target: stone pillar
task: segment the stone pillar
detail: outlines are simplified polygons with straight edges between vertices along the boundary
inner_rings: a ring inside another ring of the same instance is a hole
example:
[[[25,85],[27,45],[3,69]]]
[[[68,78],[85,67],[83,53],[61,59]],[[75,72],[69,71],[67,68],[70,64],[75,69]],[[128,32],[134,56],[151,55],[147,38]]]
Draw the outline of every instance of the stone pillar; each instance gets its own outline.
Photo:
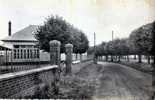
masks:
[[[50,89],[51,93],[53,93],[54,96],[56,96],[52,98],[58,98],[59,90],[59,86],[60,72],[60,49],[61,43],[59,41],[55,40],[54,40],[49,42],[50,48],[50,64],[53,65],[58,65],[58,68],[53,68],[52,72],[53,74],[53,78],[54,78],[52,83],[51,84],[52,88],[53,87],[51,91]]]
[[[71,70],[72,60],[72,55],[73,49],[73,45],[68,43],[68,44],[65,45],[66,51],[66,74],[71,74],[72,70],[71,72],[72,68]]]
[[[53,65],[60,65],[60,49],[61,43],[59,41],[55,40],[51,41],[50,40],[49,46],[50,44],[50,64]]]

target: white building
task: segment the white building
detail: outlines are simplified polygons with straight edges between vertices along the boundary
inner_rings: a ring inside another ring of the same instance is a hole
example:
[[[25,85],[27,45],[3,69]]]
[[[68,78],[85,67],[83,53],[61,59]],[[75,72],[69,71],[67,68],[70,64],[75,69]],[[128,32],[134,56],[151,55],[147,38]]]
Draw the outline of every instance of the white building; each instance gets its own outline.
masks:
[[[36,31],[38,27],[37,25],[30,25],[27,27],[13,34],[11,34],[11,22],[9,22],[8,35],[7,37],[1,40],[3,43],[4,44],[0,46],[6,47],[12,50],[8,50],[7,53],[4,53],[5,57],[4,55],[5,62],[36,62],[40,61],[47,62],[50,60],[50,57],[48,53],[44,52],[41,51],[37,46],[38,41],[34,38],[36,37],[34,36]],[[2,53],[2,50],[1,51]]]

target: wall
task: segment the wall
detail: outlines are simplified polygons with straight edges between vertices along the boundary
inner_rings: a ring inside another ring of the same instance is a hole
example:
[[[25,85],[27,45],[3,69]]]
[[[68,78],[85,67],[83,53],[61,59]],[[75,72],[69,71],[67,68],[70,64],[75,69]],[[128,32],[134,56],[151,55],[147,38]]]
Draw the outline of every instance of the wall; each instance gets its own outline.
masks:
[[[48,66],[41,68],[34,69],[32,70],[24,71],[13,73],[4,74],[0,76],[0,98],[22,98],[26,96],[29,96],[34,94],[38,86],[44,86],[45,84],[49,84],[50,86],[50,84],[53,80],[53,75],[52,71],[54,67],[55,68],[58,66],[54,65],[56,66]]]

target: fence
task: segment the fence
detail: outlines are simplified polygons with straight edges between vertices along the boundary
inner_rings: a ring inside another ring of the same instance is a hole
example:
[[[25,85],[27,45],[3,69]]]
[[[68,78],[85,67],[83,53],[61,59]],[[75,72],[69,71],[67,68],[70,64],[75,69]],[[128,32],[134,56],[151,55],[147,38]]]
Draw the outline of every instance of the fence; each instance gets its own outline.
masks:
[[[45,52],[42,51],[37,48],[14,48],[16,49],[8,50],[0,50],[0,65],[9,64],[13,63],[12,64],[16,63],[16,64],[18,63],[23,64],[21,63],[25,64],[26,62],[26,64],[30,63],[41,62],[49,62],[50,60],[50,58],[49,53]]]
[[[42,86],[47,85],[53,88],[54,92],[53,90],[54,94],[55,92],[57,82],[58,70],[57,71],[59,64],[60,66],[60,45],[55,45],[60,42],[55,41],[52,43],[51,41],[50,53],[51,57],[50,62],[51,60],[51,65],[49,66],[45,66],[41,68],[32,69],[27,71],[22,71],[13,73],[9,73],[1,75],[0,78],[0,98],[23,98],[28,97],[33,95],[37,92],[39,88],[42,88]],[[21,58],[21,56],[19,57],[17,53],[16,58]],[[20,52],[22,52],[17,50],[18,54]],[[7,51],[6,53],[8,53]]]
[[[34,63],[37,62],[35,63],[41,62],[39,63],[44,63],[48,64],[50,60],[50,54],[48,52],[44,52],[36,48],[30,48],[28,49],[22,48],[18,49],[16,49],[4,51],[5,50],[1,51],[0,52],[0,65],[6,65],[4,64],[11,65],[11,63],[16,64],[24,64],[29,65],[29,63],[32,64],[30,63]],[[75,61],[80,61],[80,54],[74,54],[73,52],[72,56],[72,60]],[[90,58],[90,57],[87,56],[87,54],[82,54],[81,58],[82,60],[86,60]],[[61,54],[61,60],[65,60],[66,59],[65,56],[66,58],[65,54]]]
[[[11,50],[0,50],[0,74],[2,74],[10,72],[15,72],[19,71],[28,70],[36,68],[42,67],[46,66],[44,64],[50,64],[49,61],[50,63],[50,54],[46,52],[44,52],[40,50],[37,48],[15,48]],[[85,61],[88,59],[89,59],[87,55],[83,53],[81,57],[80,54],[72,54],[72,58],[73,64],[78,62]],[[67,55],[63,54],[62,53],[64,60],[66,60],[66,56]],[[56,54],[51,55],[53,56]],[[53,50],[55,50],[54,47]],[[62,60],[62,58],[59,59]],[[45,63],[43,64],[41,63]]]

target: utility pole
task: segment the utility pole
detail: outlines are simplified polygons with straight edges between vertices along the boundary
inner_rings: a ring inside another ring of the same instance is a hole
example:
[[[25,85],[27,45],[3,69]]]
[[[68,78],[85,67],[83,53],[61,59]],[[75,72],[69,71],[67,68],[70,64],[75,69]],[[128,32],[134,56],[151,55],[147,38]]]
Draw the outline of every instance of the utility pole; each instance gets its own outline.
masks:
[[[96,47],[96,35],[94,31],[94,51]]]
[[[113,42],[114,32],[114,31],[112,31],[112,40]]]
[[[112,29],[112,43],[113,41],[114,31]],[[111,56],[111,60],[113,63],[113,53]]]
[[[97,60],[96,53],[96,35],[94,31],[94,64],[97,64]]]

